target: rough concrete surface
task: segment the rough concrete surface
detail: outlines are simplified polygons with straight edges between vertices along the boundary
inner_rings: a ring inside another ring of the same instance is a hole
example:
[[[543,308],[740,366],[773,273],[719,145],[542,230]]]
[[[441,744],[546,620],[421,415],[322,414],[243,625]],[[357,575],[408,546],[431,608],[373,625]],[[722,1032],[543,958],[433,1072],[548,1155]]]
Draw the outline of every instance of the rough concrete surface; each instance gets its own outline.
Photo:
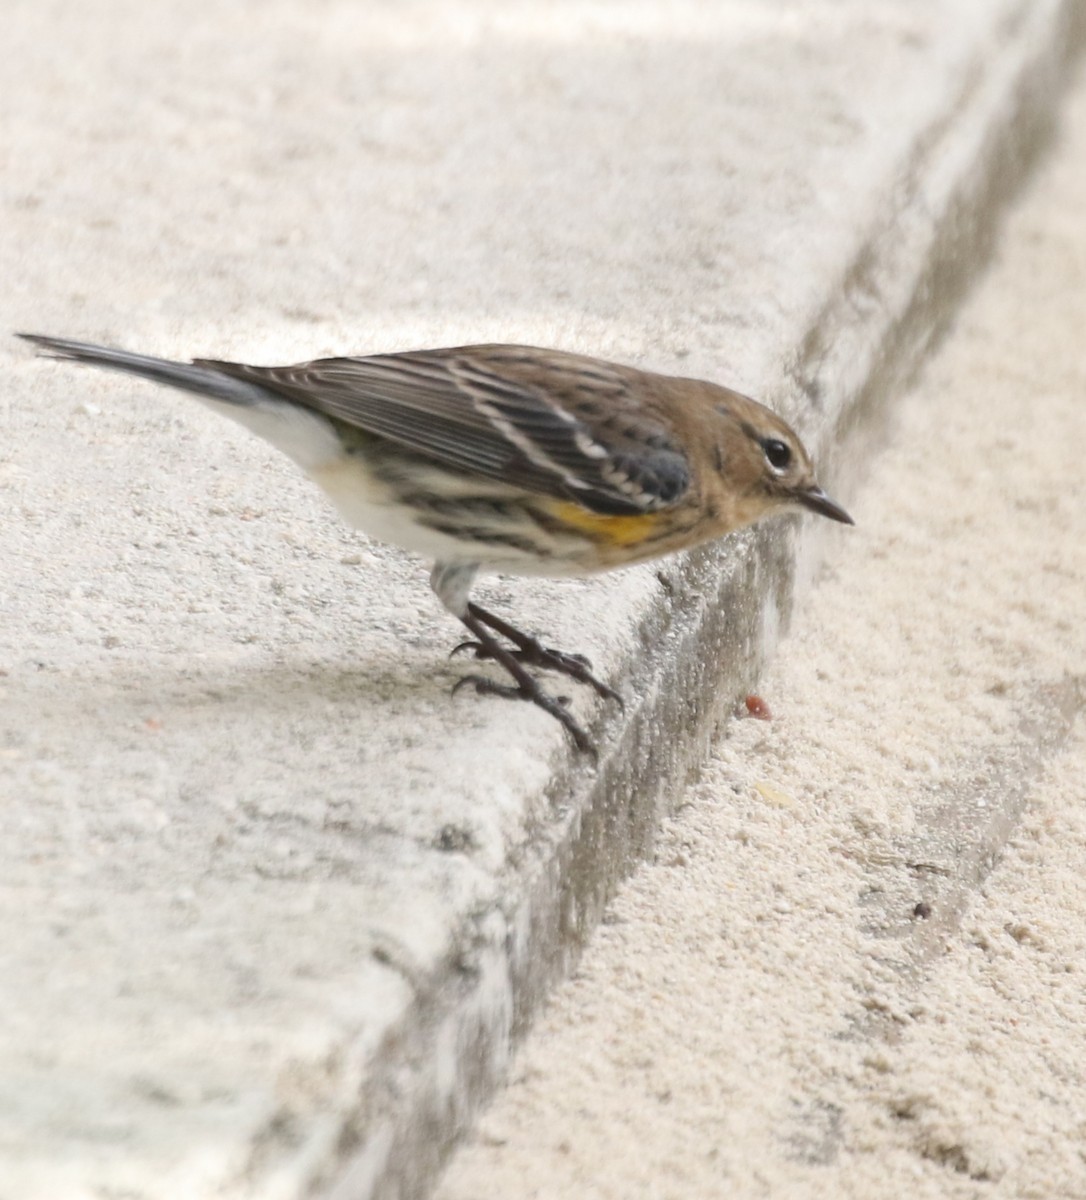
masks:
[[[1080,465],[1086,441],[1086,79],[1073,94],[1055,156],[1004,227],[996,262],[911,394],[896,406],[889,436],[856,496],[857,538],[837,546],[759,689],[775,720],[734,722],[715,745],[706,771],[661,839],[654,864],[627,881],[572,982],[562,988],[513,1063],[512,1082],[451,1166],[438,1200],[510,1195],[535,1199],[837,1197],[843,1200],[1077,1200],[1086,1195],[1086,596],[1086,490]]]
[[[0,1198],[418,1196],[507,1063],[510,1043],[576,949],[741,686],[751,680],[789,616],[794,555],[810,575],[824,546],[789,521],[710,553],[585,583],[490,581],[484,600],[565,647],[586,651],[629,698],[622,718],[578,694],[573,702],[602,745],[598,767],[574,757],[555,723],[526,707],[447,694],[463,667],[444,657],[458,634],[426,589],[424,565],[348,531],[286,461],[178,395],[39,362],[13,342],[5,363],[0,450]],[[728,382],[779,406],[818,451],[830,488],[848,476],[834,448],[858,414],[874,411],[969,275],[994,213],[1021,176],[1055,96],[1080,5],[1049,0],[804,4],[197,3],[9,3],[1,45],[0,326],[118,343],[155,353],[272,361],[482,340],[546,343]]]

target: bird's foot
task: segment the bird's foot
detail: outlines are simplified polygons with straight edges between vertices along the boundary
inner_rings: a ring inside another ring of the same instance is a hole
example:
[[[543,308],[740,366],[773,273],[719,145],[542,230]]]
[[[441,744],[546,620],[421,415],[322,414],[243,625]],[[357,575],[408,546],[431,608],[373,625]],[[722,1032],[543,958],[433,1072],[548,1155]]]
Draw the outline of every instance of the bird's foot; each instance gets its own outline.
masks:
[[[555,697],[546,692],[534,678],[526,673],[513,684],[503,684],[481,675],[470,674],[457,681],[452,690],[454,694],[465,687],[472,687],[477,694],[498,696],[502,698],[529,701],[558,720],[568,732],[579,750],[596,756],[596,748],[587,734],[568,710],[569,697],[561,696]]]
[[[559,673],[591,687],[603,698],[613,700],[624,707],[620,694],[595,676],[592,671],[592,664],[586,656],[574,653],[567,653],[544,645],[536,638],[527,634],[471,602],[468,614],[512,643],[517,648],[504,651],[519,663]],[[477,659],[492,659],[496,657],[492,647],[497,644],[491,638],[485,641],[479,638],[461,643],[452,651],[452,655],[468,651]]]
[[[457,646],[452,653],[469,652],[477,659],[494,661],[512,677],[513,683],[503,684],[478,674],[467,675],[454,686],[453,692],[470,686],[479,694],[529,701],[558,720],[568,732],[579,750],[595,755],[595,746],[569,711],[569,697],[549,695],[527,668],[532,667],[555,671],[592,687],[599,695],[623,703],[617,693],[593,675],[588,660],[579,655],[567,654],[551,649],[471,602],[460,619],[472,635],[472,639]],[[513,644],[508,646],[499,641],[499,637]]]

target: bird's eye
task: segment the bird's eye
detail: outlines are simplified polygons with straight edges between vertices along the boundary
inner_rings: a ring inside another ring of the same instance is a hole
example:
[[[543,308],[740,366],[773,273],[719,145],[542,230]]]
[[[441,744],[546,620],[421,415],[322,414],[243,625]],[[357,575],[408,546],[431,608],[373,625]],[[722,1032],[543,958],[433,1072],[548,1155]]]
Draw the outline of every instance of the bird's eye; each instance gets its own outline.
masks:
[[[766,439],[761,443],[767,461],[772,469],[777,472],[784,472],[792,463],[792,451],[786,443],[778,439]]]

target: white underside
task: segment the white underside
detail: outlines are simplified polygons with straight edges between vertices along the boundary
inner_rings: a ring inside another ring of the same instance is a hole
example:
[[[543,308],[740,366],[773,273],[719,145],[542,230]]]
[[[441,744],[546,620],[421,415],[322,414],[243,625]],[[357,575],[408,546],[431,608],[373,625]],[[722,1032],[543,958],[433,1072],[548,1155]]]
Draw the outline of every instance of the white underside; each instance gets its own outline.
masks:
[[[236,404],[198,395],[198,400],[213,411],[240,424],[276,447],[308,472],[342,457],[342,446],[331,422],[321,415],[289,402],[270,398],[264,404]]]
[[[265,404],[242,406],[202,397],[200,402],[246,427],[292,459],[325,492],[346,522],[378,540],[406,549],[434,562],[476,564],[483,570],[520,575],[573,576],[587,573],[568,561],[569,555],[558,554],[558,562],[487,542],[472,544],[416,523],[407,508],[396,503],[390,488],[373,479],[360,460],[345,453],[333,425],[324,417],[289,402],[270,400]],[[486,481],[464,480],[464,494],[478,497],[488,492]],[[456,484],[445,471],[439,473],[441,492],[447,496]],[[506,494],[498,485],[492,485],[495,496]]]

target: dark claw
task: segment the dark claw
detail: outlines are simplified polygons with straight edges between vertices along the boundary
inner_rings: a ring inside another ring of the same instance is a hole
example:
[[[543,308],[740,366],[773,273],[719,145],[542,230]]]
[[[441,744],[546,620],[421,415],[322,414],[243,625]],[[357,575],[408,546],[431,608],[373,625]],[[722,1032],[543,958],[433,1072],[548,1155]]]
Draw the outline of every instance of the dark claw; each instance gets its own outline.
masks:
[[[474,638],[456,646],[451,655],[470,652],[478,660],[489,659],[498,663],[514,680],[514,684],[500,684],[482,675],[470,674],[459,680],[453,689],[454,693],[466,686],[474,687],[475,693],[529,701],[551,715],[563,725],[581,751],[596,755],[594,745],[569,712],[570,696],[551,697],[526,668],[532,667],[559,672],[578,682],[588,684],[602,697],[615,700],[623,707],[619,694],[594,676],[588,658],[578,654],[568,654],[545,647],[539,641],[469,600],[465,612],[457,615]],[[503,644],[499,639],[505,639],[511,646]]]
[[[470,674],[461,678],[453,686],[450,693],[454,695],[466,686],[472,686],[478,695],[495,695],[510,699],[533,699],[519,685],[502,684],[481,675]]]
[[[521,651],[526,655],[530,654],[533,658],[538,657],[541,663],[545,662],[553,665],[553,669],[565,671],[580,671],[591,672],[592,668],[591,662],[586,656],[576,653],[566,653],[540,644],[529,651]]]
[[[569,654],[548,648],[536,643],[534,647],[522,649],[517,656],[522,662],[544,669],[552,670],[592,687],[601,697],[622,703],[620,695],[613,689],[594,676],[588,658],[578,654]]]
[[[491,657],[490,653],[482,643],[472,640],[466,640],[456,645],[449,653],[449,658],[453,658],[462,653],[471,652],[476,659],[483,659]]]
[[[453,685],[452,694],[456,694],[462,687],[471,686],[479,695],[493,695],[508,699],[517,699],[531,702],[558,720],[570,734],[579,750],[597,757],[596,748],[585,732],[564,706],[570,702],[568,697],[552,698],[533,680],[527,685],[508,685],[499,683],[484,676],[471,674],[463,677]]]
[[[620,694],[592,675],[591,659],[577,653],[567,653],[544,646],[537,639],[522,635],[522,639],[514,648],[505,650],[516,662],[546,670],[551,670],[592,687],[603,698],[616,701],[624,711],[625,707]],[[488,646],[476,640],[468,640],[458,644],[450,653],[450,658],[469,651],[476,660],[495,659],[496,655]]]
[[[571,674],[575,672],[591,672],[592,666],[590,658],[576,653],[568,654],[536,643],[530,647],[516,648],[507,651],[516,659],[527,664],[556,670],[562,673]],[[456,645],[450,652],[450,658],[470,650],[477,659],[493,659],[494,655],[486,646],[475,640],[466,640]]]

